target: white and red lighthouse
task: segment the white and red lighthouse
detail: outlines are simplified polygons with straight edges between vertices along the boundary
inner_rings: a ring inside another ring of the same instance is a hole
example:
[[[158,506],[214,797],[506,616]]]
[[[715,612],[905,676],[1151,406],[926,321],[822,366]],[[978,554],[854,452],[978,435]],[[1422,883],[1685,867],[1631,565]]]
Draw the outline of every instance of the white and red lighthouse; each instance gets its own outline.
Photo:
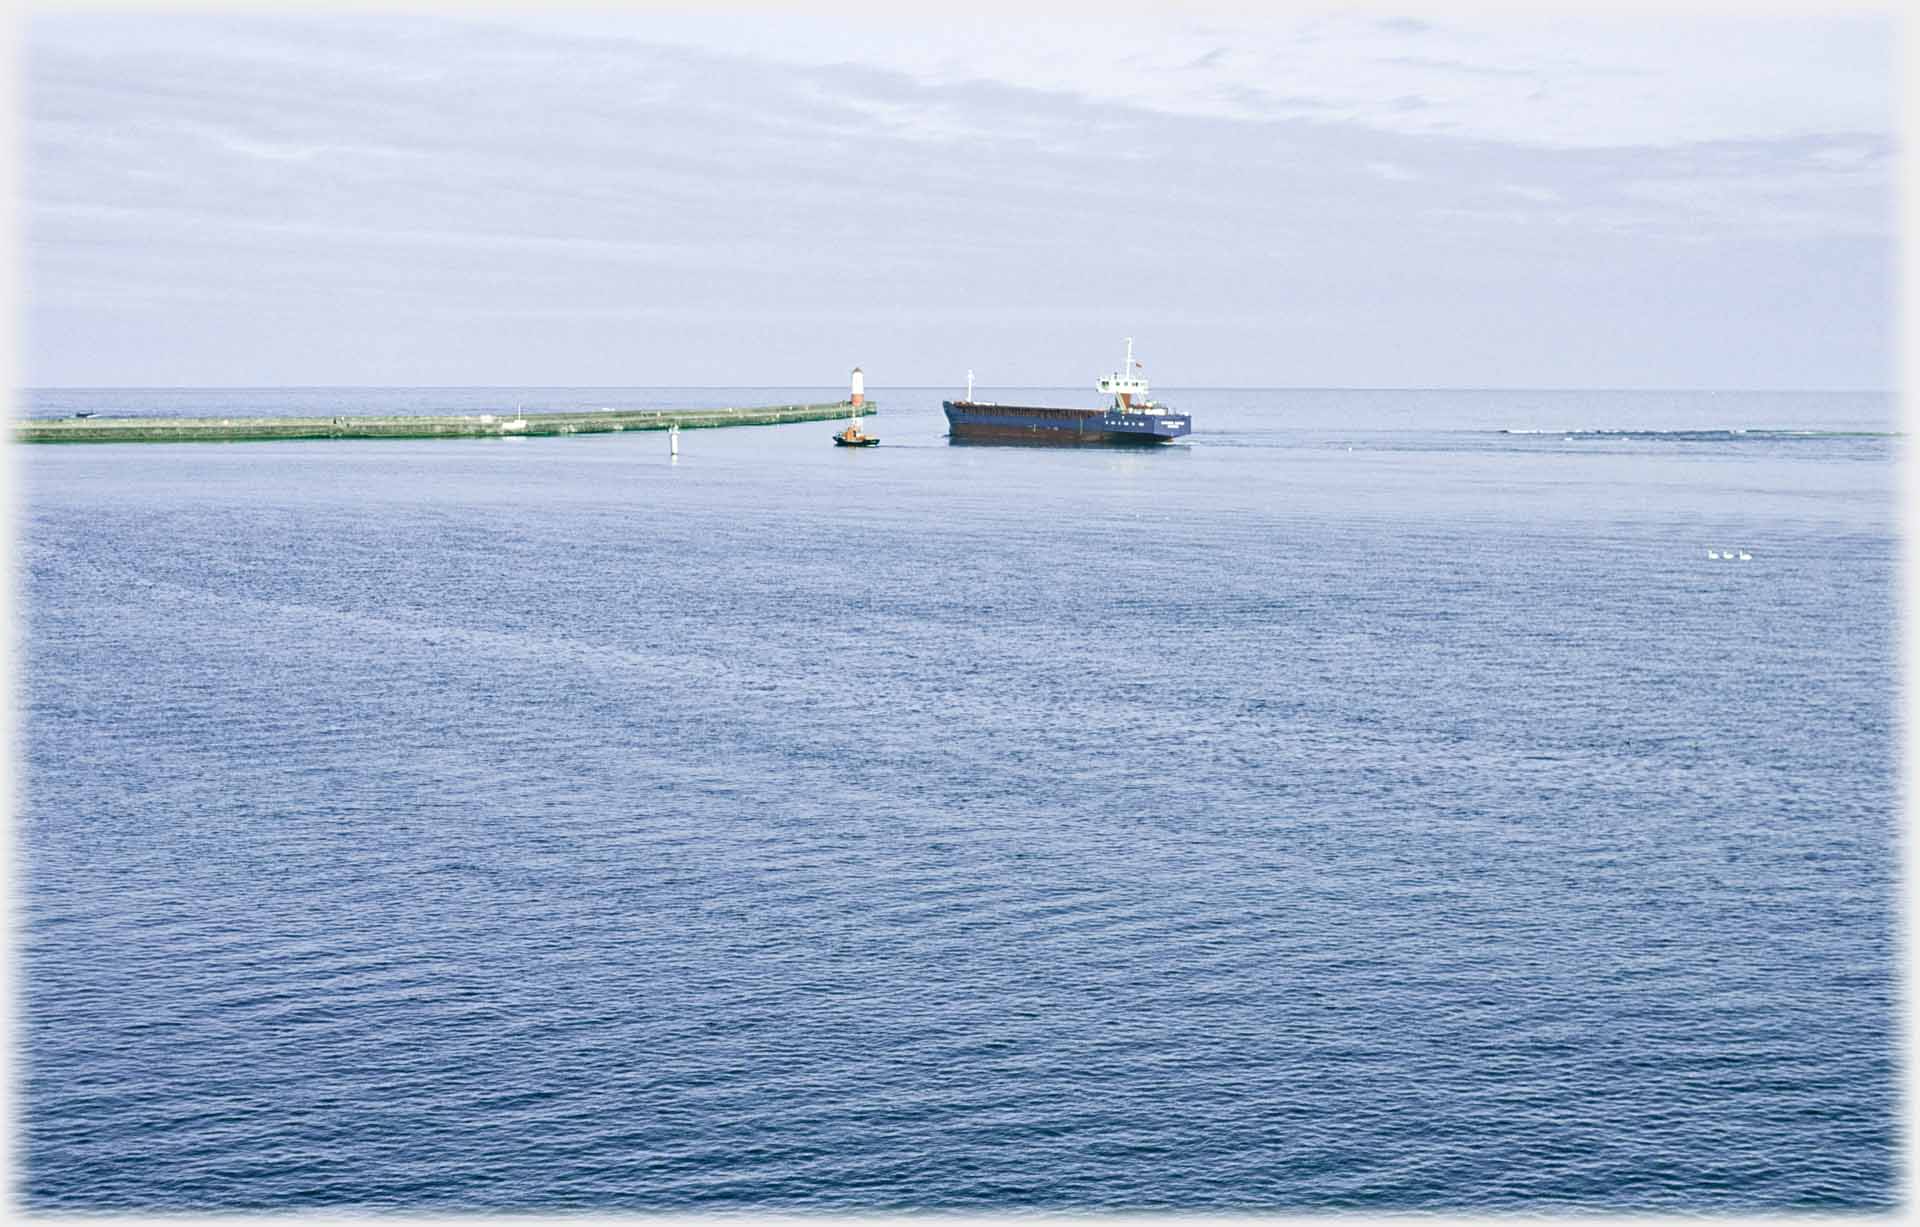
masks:
[[[851,371],[850,403],[857,407],[864,404],[864,375],[861,368],[857,367]]]

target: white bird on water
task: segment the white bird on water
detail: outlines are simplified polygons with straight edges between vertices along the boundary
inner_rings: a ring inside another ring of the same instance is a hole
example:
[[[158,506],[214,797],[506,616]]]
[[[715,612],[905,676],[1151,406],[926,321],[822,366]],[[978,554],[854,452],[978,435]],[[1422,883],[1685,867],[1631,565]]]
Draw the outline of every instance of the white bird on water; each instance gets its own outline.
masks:
[[[1706,551],[1706,555],[1709,560],[1719,560],[1719,554],[1714,550],[1710,549]]]
[[[1746,561],[1752,560],[1752,555],[1748,552],[1744,550],[1741,550],[1738,556],[1739,560]]]

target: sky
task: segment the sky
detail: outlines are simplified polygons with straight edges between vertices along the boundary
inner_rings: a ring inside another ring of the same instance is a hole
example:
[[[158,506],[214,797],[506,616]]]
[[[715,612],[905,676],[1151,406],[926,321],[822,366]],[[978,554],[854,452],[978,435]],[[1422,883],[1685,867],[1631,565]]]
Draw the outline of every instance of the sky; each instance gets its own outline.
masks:
[[[988,1],[927,11],[649,8],[542,13],[497,6],[394,17],[359,8],[164,13],[42,10],[20,27],[20,379],[25,386],[322,385],[833,386],[860,364],[871,386],[1025,385],[1090,386],[1130,337],[1156,384],[1177,386],[1890,388],[1897,280],[1896,23],[1874,10],[1696,14],[1592,11],[1119,5],[1039,11]]]

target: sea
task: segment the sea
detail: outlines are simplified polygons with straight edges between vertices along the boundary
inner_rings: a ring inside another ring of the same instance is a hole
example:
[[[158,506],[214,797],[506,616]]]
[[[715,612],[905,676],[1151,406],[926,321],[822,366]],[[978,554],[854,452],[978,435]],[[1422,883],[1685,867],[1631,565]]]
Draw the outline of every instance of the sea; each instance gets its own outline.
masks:
[[[1151,451],[970,446],[948,440],[937,388],[874,388],[876,449],[831,447],[832,423],[681,431],[541,438],[16,446],[16,1199],[34,1213],[380,1211],[1745,1213],[1890,1210],[1902,1204],[1898,987],[1897,483],[1907,447],[1893,395],[1869,392],[1158,389],[1195,420],[1192,437]],[[260,415],[685,407],[840,399],[842,389],[27,389],[15,414]],[[1091,390],[977,388],[986,401],[1093,405]]]

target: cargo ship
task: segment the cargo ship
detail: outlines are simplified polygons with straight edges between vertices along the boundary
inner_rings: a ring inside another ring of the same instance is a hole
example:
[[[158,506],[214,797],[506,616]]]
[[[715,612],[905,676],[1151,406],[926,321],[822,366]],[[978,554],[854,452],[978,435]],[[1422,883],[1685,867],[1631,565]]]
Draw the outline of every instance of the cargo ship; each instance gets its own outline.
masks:
[[[974,401],[971,371],[966,399],[942,401],[951,440],[958,442],[1131,445],[1164,443],[1191,433],[1191,418],[1150,400],[1148,382],[1140,373],[1144,366],[1133,358],[1132,338],[1127,338],[1126,359],[1120,371],[1097,381],[1097,390],[1114,398],[1105,409],[1007,405]]]

